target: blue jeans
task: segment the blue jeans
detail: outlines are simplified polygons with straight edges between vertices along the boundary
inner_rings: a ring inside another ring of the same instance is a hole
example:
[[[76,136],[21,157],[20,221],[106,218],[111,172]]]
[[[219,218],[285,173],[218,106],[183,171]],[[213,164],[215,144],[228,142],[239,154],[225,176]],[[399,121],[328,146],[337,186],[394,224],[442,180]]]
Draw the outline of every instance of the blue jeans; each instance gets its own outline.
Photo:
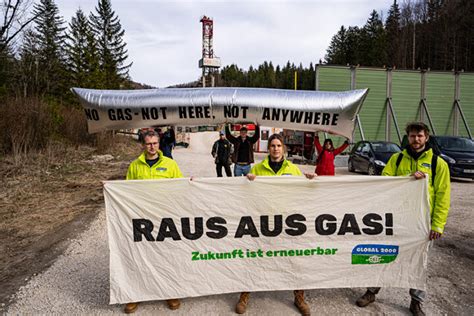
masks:
[[[250,164],[248,165],[244,165],[234,164],[234,176],[237,177],[242,176],[246,176],[249,172],[250,174]]]
[[[426,292],[422,290],[412,289],[411,288],[409,292],[411,297],[411,298],[421,303],[423,302],[426,296]],[[369,287],[368,290],[369,291],[372,293],[376,295],[380,291],[380,287]]]

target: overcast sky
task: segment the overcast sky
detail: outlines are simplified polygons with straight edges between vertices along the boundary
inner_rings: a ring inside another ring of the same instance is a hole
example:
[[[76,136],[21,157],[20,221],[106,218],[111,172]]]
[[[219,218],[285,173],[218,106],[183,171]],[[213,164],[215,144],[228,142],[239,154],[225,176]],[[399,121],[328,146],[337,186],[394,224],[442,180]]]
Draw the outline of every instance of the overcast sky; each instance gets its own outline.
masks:
[[[272,61],[274,65],[284,65],[289,60],[297,65],[301,62],[306,68],[310,62],[317,63],[324,55],[332,37],[341,26],[364,25],[372,10],[382,13],[384,19],[393,0],[292,0],[285,1],[259,0],[221,1],[175,0],[112,0],[112,8],[118,16],[125,33],[129,59],[133,64],[130,70],[132,80],[157,87],[161,87],[194,81],[200,77],[201,71],[198,67],[198,61],[201,57],[202,37],[200,18],[204,15],[214,18],[214,51],[216,56],[221,58],[222,66],[235,64],[246,70],[250,65],[257,66],[265,61]],[[79,7],[87,14],[95,10],[98,0],[56,0],[60,13],[68,23]]]

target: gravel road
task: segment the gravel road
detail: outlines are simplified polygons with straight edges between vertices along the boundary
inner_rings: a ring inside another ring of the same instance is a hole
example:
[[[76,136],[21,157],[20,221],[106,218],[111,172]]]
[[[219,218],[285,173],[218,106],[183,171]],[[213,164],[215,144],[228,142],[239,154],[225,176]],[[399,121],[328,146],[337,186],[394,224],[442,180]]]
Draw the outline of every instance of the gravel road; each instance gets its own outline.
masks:
[[[122,314],[122,305],[108,305],[109,285],[108,266],[108,252],[105,217],[105,212],[103,208],[89,228],[77,239],[71,240],[68,248],[49,269],[38,275],[31,278],[27,285],[21,288],[14,296],[14,302],[9,308],[6,314]],[[474,315],[473,291],[474,277],[474,246],[472,228],[474,221],[474,184],[470,182],[452,182],[452,207],[444,239],[436,243],[430,254],[428,289],[428,297],[424,307],[427,315],[453,314],[458,315]],[[409,297],[407,289],[397,289],[391,288],[382,290],[375,303],[364,309],[360,309],[354,305],[356,298],[365,292],[363,288],[355,289],[327,289],[306,291],[306,296],[314,314],[323,315],[351,314],[355,315],[378,314],[409,315]],[[187,299],[183,300],[181,308],[175,311],[168,310],[164,301],[142,302],[136,314],[189,315],[232,315],[239,294],[227,294]],[[292,302],[293,294],[289,291],[252,293],[247,315],[299,315]],[[190,148],[175,150],[174,155],[185,176],[215,176],[215,168],[212,159],[208,153],[194,151]],[[314,166],[300,166],[303,171],[314,171]],[[346,168],[337,168],[337,174],[347,174]],[[257,161],[264,155],[258,154]]]

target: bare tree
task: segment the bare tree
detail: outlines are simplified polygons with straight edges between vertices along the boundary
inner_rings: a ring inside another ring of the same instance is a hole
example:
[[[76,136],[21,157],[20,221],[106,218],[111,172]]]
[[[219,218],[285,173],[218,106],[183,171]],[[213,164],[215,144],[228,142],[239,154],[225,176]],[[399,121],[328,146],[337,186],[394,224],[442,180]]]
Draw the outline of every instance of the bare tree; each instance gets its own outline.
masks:
[[[20,34],[25,27],[34,20],[36,19],[37,15],[29,16],[29,9],[32,4],[33,0],[3,0],[0,4],[0,17],[1,21],[0,28],[0,51],[3,51],[12,41],[16,36]]]

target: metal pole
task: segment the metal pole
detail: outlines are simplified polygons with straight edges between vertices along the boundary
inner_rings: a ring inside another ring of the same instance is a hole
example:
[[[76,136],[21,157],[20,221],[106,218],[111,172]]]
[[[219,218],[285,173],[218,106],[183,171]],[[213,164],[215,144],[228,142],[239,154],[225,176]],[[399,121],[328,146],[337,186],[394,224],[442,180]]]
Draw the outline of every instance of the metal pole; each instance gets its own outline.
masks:
[[[426,72],[425,70],[421,70],[420,75],[421,73],[421,77],[420,96],[420,121],[422,121],[423,122],[425,118],[425,111],[424,113],[425,108],[423,106],[426,99]]]
[[[429,122],[431,129],[433,135],[436,135],[436,132],[430,115],[426,104],[424,98],[421,102],[421,103],[423,107]]]
[[[393,120],[395,127],[399,142],[401,143],[402,139],[400,132],[400,131],[396,117],[396,115],[393,107],[392,100],[390,99],[388,99],[388,106],[390,110],[391,114],[391,115],[393,118]]]
[[[356,66],[352,66],[350,67],[351,75],[350,88],[351,90],[355,90],[356,88]]]
[[[454,93],[453,112],[454,110],[453,117],[453,135],[458,137],[459,133],[459,107],[457,106],[460,99],[460,74],[457,72],[455,72],[455,89]]]
[[[458,109],[460,115],[462,119],[469,137],[471,139],[473,139],[472,134],[470,130],[469,126],[463,112],[460,104],[459,101],[456,100],[455,103]]]
[[[387,68],[386,75],[386,99],[385,103],[386,113],[386,119],[385,140],[390,142],[391,138],[391,121],[393,117],[393,115],[391,105],[391,95],[392,75],[391,68]]]
[[[358,113],[356,116],[356,120],[362,140],[365,140],[365,136],[363,130],[363,126],[362,128],[360,117]]]

